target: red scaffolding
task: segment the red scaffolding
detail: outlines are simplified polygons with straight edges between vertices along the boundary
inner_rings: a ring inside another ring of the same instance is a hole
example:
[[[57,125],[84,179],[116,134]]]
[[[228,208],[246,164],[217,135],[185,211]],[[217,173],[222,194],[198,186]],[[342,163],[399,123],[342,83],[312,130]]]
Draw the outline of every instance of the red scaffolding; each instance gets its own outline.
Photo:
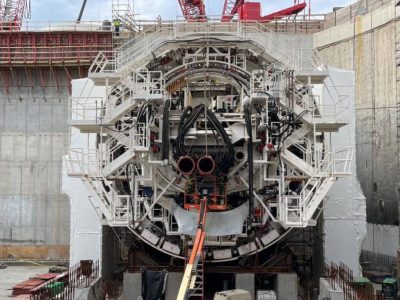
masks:
[[[77,31],[27,32],[8,32],[4,31],[0,33],[0,65],[25,66],[29,65],[34,66],[52,65],[65,66],[90,65],[93,60],[99,52],[103,52],[106,56],[111,58],[113,46],[112,35],[111,31]]]

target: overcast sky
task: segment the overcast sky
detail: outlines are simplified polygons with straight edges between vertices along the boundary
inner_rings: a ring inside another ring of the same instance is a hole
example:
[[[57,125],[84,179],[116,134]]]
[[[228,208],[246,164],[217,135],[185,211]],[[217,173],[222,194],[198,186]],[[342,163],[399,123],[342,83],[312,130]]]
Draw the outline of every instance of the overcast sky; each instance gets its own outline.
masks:
[[[79,13],[82,0],[31,0],[32,4],[32,21],[40,21],[49,20],[53,21],[71,21],[76,19]],[[176,17],[182,15],[177,0],[134,0],[135,13],[139,14],[137,18],[155,20],[159,14],[165,20],[176,19]],[[110,19],[111,13],[111,0],[88,0],[85,12],[83,16],[83,20],[99,20]],[[334,6],[344,6],[355,1],[343,0],[310,0],[313,13],[330,12]],[[264,14],[290,6],[294,0],[260,0],[263,8]],[[221,15],[224,0],[204,0],[206,5],[206,10],[208,15]],[[119,0],[125,2],[129,0]]]

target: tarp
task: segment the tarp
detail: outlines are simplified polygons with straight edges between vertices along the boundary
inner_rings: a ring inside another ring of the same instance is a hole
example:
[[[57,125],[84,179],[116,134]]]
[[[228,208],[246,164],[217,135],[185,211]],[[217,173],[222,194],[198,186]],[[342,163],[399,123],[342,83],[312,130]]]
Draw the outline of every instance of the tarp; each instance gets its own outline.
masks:
[[[165,294],[168,272],[166,271],[155,271],[144,269],[140,272],[142,273],[142,294],[143,300],[165,300]]]

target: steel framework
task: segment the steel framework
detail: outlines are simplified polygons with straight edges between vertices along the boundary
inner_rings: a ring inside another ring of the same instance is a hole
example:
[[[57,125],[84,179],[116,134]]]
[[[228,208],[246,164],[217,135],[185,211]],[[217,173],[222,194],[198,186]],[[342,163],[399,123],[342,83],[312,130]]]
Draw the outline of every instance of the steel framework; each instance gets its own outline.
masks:
[[[223,8],[222,17],[221,21],[224,22],[230,21],[233,17],[236,13],[237,14],[239,8],[244,2],[244,0],[225,0],[224,6]]]

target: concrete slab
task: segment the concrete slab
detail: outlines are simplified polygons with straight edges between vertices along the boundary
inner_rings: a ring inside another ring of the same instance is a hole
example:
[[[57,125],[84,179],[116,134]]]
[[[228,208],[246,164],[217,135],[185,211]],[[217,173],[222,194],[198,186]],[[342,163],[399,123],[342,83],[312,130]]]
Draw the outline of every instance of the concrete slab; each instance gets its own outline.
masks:
[[[5,299],[11,296],[11,288],[22,281],[26,280],[35,275],[40,274],[48,273],[48,266],[10,266],[5,269],[0,269],[0,299]]]

